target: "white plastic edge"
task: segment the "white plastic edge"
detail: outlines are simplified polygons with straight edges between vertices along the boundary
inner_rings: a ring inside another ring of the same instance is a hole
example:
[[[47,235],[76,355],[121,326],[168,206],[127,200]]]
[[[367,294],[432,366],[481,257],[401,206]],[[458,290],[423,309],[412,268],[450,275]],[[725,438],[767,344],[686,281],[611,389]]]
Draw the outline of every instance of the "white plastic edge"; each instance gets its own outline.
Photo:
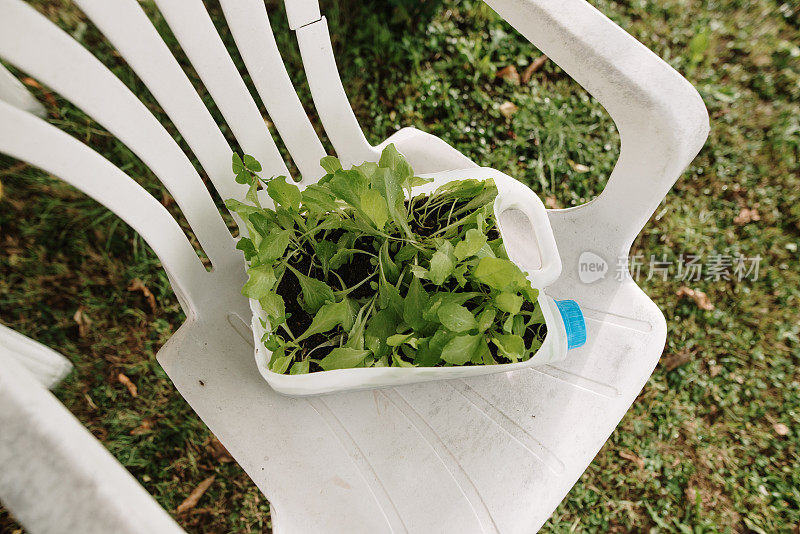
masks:
[[[24,86],[19,80],[15,77],[0,63],[0,99],[18,108],[42,118],[46,116],[46,111],[44,107]]]
[[[29,532],[78,532],[88,534],[157,532],[167,534],[176,534],[184,532],[136,480],[52,394],[42,387],[18,360],[0,352],[0,467],[0,500]]]
[[[294,31],[301,27],[317,21],[321,18],[321,14],[318,1],[316,0],[285,0],[285,5],[286,13],[289,24],[289,28]]]
[[[49,389],[56,387],[69,373],[73,368],[71,362],[61,354],[5,326],[0,323],[0,354],[15,360],[29,372],[44,386]]]

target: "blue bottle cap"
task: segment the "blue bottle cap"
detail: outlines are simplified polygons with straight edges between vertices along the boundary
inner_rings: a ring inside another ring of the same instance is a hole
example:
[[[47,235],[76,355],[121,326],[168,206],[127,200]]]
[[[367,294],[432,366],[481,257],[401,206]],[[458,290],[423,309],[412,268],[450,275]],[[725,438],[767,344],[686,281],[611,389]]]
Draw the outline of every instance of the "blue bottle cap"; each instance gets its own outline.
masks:
[[[585,344],[587,337],[587,331],[584,317],[578,304],[572,300],[556,300],[555,303],[561,315],[567,334],[568,349],[572,349],[580,347]]]

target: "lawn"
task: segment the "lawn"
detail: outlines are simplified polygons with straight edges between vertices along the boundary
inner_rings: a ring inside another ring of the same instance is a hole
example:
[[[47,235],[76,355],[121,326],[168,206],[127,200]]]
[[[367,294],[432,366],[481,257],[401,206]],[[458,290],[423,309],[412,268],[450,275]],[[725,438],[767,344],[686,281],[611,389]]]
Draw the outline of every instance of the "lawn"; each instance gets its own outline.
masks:
[[[621,424],[541,532],[796,532],[800,529],[800,211],[800,6],[787,0],[593,0],[594,5],[676,68],[698,88],[712,117],[710,139],[635,242],[633,254],[644,263],[640,284],[666,314],[670,332],[661,362]],[[156,256],[128,226],[83,194],[36,169],[0,155],[0,321],[66,355],[77,368],[56,391],[59,398],[171,513],[207,476],[217,476],[195,509],[175,517],[190,532],[269,532],[269,504],[181,398],[155,360],[155,353],[184,319]],[[619,140],[613,123],[603,108],[553,63],[537,61],[542,54],[480,2],[452,0],[406,16],[378,1],[339,0],[324,3],[344,84],[367,138],[375,144],[402,126],[413,125],[443,138],[478,163],[498,169],[530,185],[552,208],[579,205],[600,193],[619,153]],[[106,131],[65,100],[28,79],[28,85],[47,107],[50,122],[90,145],[137,180],[179,217],[173,201],[145,165]],[[33,5],[96,54],[162,121],[166,118],[159,105],[88,19],[67,0],[32,0]],[[761,258],[758,276],[680,280],[676,267],[682,255]],[[269,1],[270,13],[280,48],[305,102],[309,102],[298,52],[280,4]],[[674,263],[666,277],[646,277],[651,257]],[[167,41],[176,44],[166,25],[150,2],[141,2]],[[226,42],[233,43],[216,2],[206,2]],[[0,532],[15,532],[20,527],[0,508]],[[708,301],[681,296],[683,286],[706,293]],[[118,378],[121,372],[138,387],[135,398]],[[177,55],[194,82],[199,83],[185,56]],[[535,61],[541,66],[527,77],[524,72]]]

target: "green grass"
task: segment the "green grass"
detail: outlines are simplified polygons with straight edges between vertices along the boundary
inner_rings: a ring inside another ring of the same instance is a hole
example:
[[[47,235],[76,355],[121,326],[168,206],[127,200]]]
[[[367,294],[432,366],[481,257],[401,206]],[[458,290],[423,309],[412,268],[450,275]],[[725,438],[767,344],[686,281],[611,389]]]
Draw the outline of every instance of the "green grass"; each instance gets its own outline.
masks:
[[[713,121],[709,141],[634,244],[635,255],[734,254],[764,257],[758,282],[697,281],[692,287],[706,292],[716,309],[707,312],[676,296],[680,281],[642,280],[641,285],[667,315],[669,331],[665,356],[689,353],[688,362],[670,371],[660,365],[614,434],[544,528],[542,532],[796,532],[800,521],[800,260],[800,16],[794,3],[777,0],[620,0],[596,0],[595,5],[685,75],[699,89]],[[209,449],[210,433],[176,392],[155,360],[155,353],[184,318],[153,252],[126,226],[95,202],[40,171],[3,157],[0,166],[4,194],[0,204],[0,321],[64,353],[77,368],[56,394],[170,512],[207,476],[218,475],[196,511],[178,519],[191,532],[256,532],[269,530],[269,505],[235,463],[219,463]],[[390,16],[370,14],[355,0],[339,7],[329,1],[324,10],[329,17],[345,88],[370,141],[380,141],[401,126],[413,125],[440,136],[479,163],[505,171],[562,207],[580,204],[600,192],[618,154],[618,138],[613,123],[603,109],[550,61],[527,84],[518,86],[495,78],[495,71],[514,64],[520,72],[540,54],[480,2],[448,0],[428,21],[386,23]],[[168,197],[149,170],[119,142],[63,99],[48,107],[52,122],[98,150],[168,204]],[[67,1],[36,0],[31,3],[98,55],[162,120],[164,112],[84,16]],[[270,4],[276,35],[302,95],[306,97],[297,50],[279,9]],[[141,293],[126,291],[131,279],[139,277],[156,296],[154,312]],[[757,208],[761,220],[738,226],[733,222],[742,207]],[[73,315],[79,309],[93,321],[81,338]],[[122,371],[139,386],[134,400],[116,377]],[[0,509],[0,531],[17,529],[7,513]],[[498,110],[508,100],[520,109],[508,120]],[[145,5],[168,40],[175,43],[152,6]],[[778,435],[775,424],[787,425],[788,435]]]

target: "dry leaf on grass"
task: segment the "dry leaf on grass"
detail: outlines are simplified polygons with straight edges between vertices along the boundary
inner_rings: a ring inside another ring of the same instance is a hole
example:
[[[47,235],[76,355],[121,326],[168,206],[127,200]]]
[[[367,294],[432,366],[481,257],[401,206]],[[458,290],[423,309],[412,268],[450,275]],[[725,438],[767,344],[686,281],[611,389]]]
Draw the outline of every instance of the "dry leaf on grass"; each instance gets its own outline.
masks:
[[[664,366],[667,372],[670,372],[678,367],[687,363],[690,361],[692,353],[691,354],[688,350],[684,350],[676,353],[667,354],[662,360]]]
[[[41,90],[43,98],[45,99],[48,105],[52,108],[51,110],[54,115],[59,116],[58,111],[59,106],[56,99],[52,93],[44,89],[35,79],[28,77],[24,77],[20,79],[25,85]]]
[[[506,101],[499,106],[499,110],[502,115],[506,118],[510,118],[518,111],[518,107],[512,102]]]
[[[153,422],[149,419],[143,419],[141,424],[136,428],[130,431],[129,434],[134,436],[136,435],[140,435],[148,433],[152,431]]]
[[[520,77],[518,72],[515,66],[510,65],[501,69],[496,73],[496,77],[500,78],[518,85],[520,81]]]
[[[176,511],[179,514],[184,513],[196,507],[200,499],[209,488],[215,480],[215,476],[212,475],[201,482],[177,508]]]
[[[700,309],[708,311],[714,310],[714,306],[710,301],[706,293],[701,291],[692,289],[683,285],[676,293],[677,298],[681,298],[686,297],[691,298]]]
[[[632,462],[640,469],[644,469],[644,460],[632,452],[628,451],[620,451],[619,456]]]
[[[212,437],[208,446],[208,450],[212,455],[214,459],[222,463],[229,463],[234,461],[233,457],[230,454],[227,450],[216,437]]]
[[[78,308],[78,309],[73,316],[73,319],[76,323],[78,327],[78,331],[79,337],[86,337],[87,334],[92,323],[92,320],[85,313],[82,306]]]
[[[542,55],[534,60],[525,70],[523,73],[521,80],[523,84],[527,84],[530,80],[533,74],[539,70],[547,61],[549,57]]]
[[[788,435],[789,431],[789,430],[788,426],[782,423],[775,423],[773,426],[774,431],[780,436],[784,436]]]
[[[125,386],[128,390],[131,396],[135,398],[138,396],[138,390],[135,384],[123,373],[119,373],[117,378],[119,382]]]
[[[739,225],[744,225],[752,222],[761,220],[758,210],[754,208],[750,208],[742,207],[739,213],[733,220],[734,224]]]
[[[152,311],[155,312],[156,310],[156,303],[154,295],[152,293],[139,278],[135,278],[131,280],[131,281],[127,289],[132,292],[140,291],[147,301]]]
[[[591,168],[583,164],[578,163],[570,159],[568,163],[570,166],[575,172],[582,173],[588,172]]]

